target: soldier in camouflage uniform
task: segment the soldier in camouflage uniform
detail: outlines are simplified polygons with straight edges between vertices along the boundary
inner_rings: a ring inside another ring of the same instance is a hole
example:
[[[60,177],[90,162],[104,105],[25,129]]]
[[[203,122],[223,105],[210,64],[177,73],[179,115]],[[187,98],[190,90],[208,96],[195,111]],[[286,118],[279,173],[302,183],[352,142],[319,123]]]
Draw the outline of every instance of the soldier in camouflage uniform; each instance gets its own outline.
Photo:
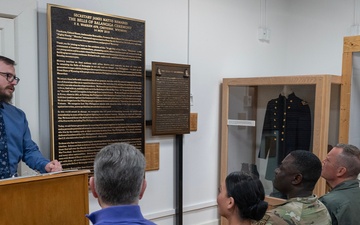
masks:
[[[261,221],[255,223],[258,225],[305,225],[311,224],[316,225],[331,225],[331,218],[325,206],[318,200],[317,196],[312,194],[315,185],[321,174],[321,163],[317,156],[308,151],[300,150],[296,150],[287,155],[280,165],[275,171],[274,187],[278,190],[287,195],[288,199],[284,204],[279,205],[268,211]]]

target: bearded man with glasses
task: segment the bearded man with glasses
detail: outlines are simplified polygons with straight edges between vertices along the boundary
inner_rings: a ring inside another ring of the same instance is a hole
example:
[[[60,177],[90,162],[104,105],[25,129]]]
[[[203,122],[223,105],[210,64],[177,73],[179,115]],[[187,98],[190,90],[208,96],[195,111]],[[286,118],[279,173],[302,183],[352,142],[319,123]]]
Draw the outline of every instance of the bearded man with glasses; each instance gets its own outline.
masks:
[[[43,157],[36,143],[32,140],[25,113],[21,110],[11,104],[12,97],[15,90],[15,86],[19,83],[20,79],[15,74],[15,61],[4,56],[0,56],[0,179],[5,179],[17,175],[17,171],[18,163],[22,160],[32,169],[42,173],[61,171],[62,169],[60,162],[56,160],[51,161]]]

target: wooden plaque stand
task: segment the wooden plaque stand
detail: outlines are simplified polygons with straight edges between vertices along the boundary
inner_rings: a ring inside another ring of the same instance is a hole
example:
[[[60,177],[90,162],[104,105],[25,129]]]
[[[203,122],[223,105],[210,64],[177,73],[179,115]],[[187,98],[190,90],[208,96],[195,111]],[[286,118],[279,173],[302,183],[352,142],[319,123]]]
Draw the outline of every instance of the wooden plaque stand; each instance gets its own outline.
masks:
[[[1,207],[0,214],[0,223],[8,225],[30,224],[43,225],[65,225],[89,225],[88,219],[84,216],[89,212],[88,187],[88,170],[65,172],[49,174],[45,174],[28,177],[21,177],[12,179],[0,180],[0,203]]]

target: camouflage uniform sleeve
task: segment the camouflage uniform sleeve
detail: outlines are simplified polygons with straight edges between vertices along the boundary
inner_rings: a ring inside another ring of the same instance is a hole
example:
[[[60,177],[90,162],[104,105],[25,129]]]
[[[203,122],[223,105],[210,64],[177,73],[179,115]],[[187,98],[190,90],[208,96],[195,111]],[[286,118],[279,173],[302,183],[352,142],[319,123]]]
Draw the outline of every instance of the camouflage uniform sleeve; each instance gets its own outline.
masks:
[[[286,208],[285,209],[281,207],[276,207],[278,208],[275,208],[266,212],[266,214],[263,218],[263,219],[258,222],[261,222],[257,225],[280,225],[297,224],[295,223],[294,222],[294,218],[295,220],[297,219],[293,217],[297,217],[295,212]]]
[[[255,224],[258,225],[285,225],[292,224],[291,220],[288,220],[290,219],[285,217],[288,217],[286,211],[279,209],[274,209],[266,212],[265,216],[259,221]]]
[[[254,223],[251,225],[267,225],[268,224],[268,225],[272,223],[268,223],[267,223],[270,217],[269,215],[265,214],[263,218],[261,220]]]

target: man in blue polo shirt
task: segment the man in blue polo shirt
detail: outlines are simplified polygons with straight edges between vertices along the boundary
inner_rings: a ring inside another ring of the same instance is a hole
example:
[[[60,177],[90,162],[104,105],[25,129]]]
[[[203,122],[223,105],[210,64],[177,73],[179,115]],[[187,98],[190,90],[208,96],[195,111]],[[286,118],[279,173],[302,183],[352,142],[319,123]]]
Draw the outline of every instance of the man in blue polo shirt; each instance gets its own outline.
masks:
[[[142,197],[146,188],[146,182],[144,178],[145,172],[145,157],[140,151],[133,146],[125,143],[116,143],[107,146],[99,151],[95,158],[94,165],[94,177],[91,177],[89,183],[93,196],[98,199],[99,205],[103,208],[98,211],[94,212],[87,216],[94,225],[125,224],[150,225],[155,225],[155,223],[145,219],[142,214],[138,202]]]

